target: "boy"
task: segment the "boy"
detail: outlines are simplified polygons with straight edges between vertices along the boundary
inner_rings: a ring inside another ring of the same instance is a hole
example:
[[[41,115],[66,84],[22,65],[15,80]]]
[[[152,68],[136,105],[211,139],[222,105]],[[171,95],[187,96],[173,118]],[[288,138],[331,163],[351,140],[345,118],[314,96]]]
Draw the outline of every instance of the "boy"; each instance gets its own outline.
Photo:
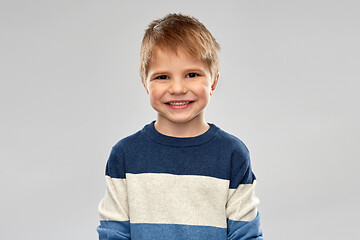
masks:
[[[179,14],[169,14],[163,18],[152,22],[146,31],[141,46],[141,54],[140,73],[143,84],[149,96],[151,105],[157,112],[157,119],[136,133],[121,140],[112,148],[106,167],[106,180],[107,188],[105,196],[99,205],[100,225],[97,229],[101,240],[118,240],[122,239],[145,240],[194,239],[198,240],[253,239],[263,239],[257,209],[258,199],[254,196],[255,177],[251,169],[248,149],[239,139],[223,131],[215,125],[205,121],[204,111],[216,87],[219,77],[218,44],[208,30],[197,19]]]

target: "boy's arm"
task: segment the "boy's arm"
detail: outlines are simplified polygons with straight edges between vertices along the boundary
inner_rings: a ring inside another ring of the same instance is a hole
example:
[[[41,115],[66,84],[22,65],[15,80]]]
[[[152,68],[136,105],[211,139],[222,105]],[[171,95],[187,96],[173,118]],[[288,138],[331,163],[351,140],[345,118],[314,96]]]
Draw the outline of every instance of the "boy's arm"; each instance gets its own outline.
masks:
[[[232,164],[230,186],[227,204],[226,207],[228,240],[243,240],[252,239],[263,240],[262,233],[260,227],[260,219],[257,207],[259,201],[255,194],[256,179],[251,169],[249,153],[244,145],[240,150],[235,151],[232,155]]]
[[[105,176],[106,180],[106,190],[105,197],[101,201],[98,207],[100,218],[100,225],[96,228],[99,235],[99,240],[130,240],[130,228],[128,208],[127,188],[126,183],[122,150],[115,147],[112,150],[106,166]]]

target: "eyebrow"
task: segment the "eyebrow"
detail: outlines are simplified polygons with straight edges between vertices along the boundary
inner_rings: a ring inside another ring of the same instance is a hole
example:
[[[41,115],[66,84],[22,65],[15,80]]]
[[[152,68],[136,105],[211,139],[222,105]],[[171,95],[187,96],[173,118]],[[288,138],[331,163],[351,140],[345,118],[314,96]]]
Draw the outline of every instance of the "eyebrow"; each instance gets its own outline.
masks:
[[[205,71],[201,68],[188,68],[190,69],[185,69],[184,72],[203,72]]]

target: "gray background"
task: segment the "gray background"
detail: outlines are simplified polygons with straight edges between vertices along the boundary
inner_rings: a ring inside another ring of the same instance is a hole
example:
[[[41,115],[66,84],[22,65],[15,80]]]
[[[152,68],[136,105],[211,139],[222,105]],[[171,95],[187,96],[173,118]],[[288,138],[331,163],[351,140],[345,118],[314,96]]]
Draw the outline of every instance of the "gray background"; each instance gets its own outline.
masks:
[[[0,102],[1,114],[0,135],[1,239],[51,239],[55,240],[74,239],[97,239],[96,227],[98,223],[97,205],[105,193],[104,167],[111,148],[118,140],[138,130],[154,119],[156,115],[141,84],[138,72],[139,47],[144,30],[150,21],[171,12],[180,12],[195,16],[207,26],[221,45],[221,75],[218,86],[206,111],[206,120],[241,138],[250,149],[253,167],[258,179],[257,193],[261,201],[260,208],[265,239],[272,240],[293,239],[360,239],[360,235],[357,231],[360,199],[358,169],[360,138],[359,90],[360,22],[358,1],[270,1],[260,0],[228,1],[176,1],[54,0],[12,1],[0,2],[0,80]]]

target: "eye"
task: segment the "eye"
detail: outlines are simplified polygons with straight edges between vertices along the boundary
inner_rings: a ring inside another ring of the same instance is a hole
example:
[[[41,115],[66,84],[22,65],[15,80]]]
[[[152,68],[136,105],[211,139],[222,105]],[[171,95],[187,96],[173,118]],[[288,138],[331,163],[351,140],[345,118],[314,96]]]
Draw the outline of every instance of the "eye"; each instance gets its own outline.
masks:
[[[198,74],[196,73],[190,73],[185,76],[189,78],[194,78],[198,76]]]
[[[162,75],[155,77],[155,79],[165,80],[169,78],[167,75]]]

